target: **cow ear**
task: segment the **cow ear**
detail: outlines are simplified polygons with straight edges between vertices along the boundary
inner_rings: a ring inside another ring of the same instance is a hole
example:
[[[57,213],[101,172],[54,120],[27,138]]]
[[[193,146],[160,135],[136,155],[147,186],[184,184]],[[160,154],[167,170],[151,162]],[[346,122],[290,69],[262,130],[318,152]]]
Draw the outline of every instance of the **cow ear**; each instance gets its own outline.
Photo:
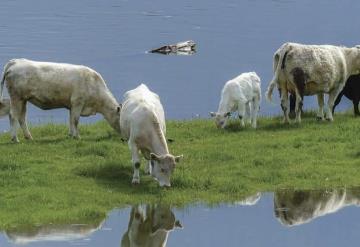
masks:
[[[214,112],[209,112],[209,113],[211,117],[215,117],[216,115],[216,113]]]
[[[230,117],[231,116],[231,112],[228,112],[224,114],[224,117]]]
[[[175,223],[175,227],[178,228],[183,229],[183,227],[179,220],[176,220]]]
[[[157,155],[153,153],[150,153],[150,159],[152,160],[159,161],[160,160],[160,156]]]
[[[183,157],[183,155],[178,155],[180,156],[175,156],[175,161],[176,163],[180,162],[180,161]]]

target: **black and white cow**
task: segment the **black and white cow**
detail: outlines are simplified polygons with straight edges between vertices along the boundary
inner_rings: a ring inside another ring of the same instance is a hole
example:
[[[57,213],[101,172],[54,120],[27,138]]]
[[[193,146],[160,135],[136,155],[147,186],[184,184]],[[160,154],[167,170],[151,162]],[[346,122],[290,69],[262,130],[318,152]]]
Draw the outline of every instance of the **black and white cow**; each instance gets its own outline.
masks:
[[[284,122],[289,122],[289,105],[288,94],[291,93],[296,96],[296,102],[295,109],[297,122],[301,122],[301,112],[303,96],[317,94],[319,107],[318,118],[324,118],[323,110],[324,102],[324,93],[329,94],[325,117],[328,121],[333,121],[332,111],[336,98],[344,87],[347,80],[350,76],[360,73],[360,46],[350,48],[328,45],[306,45],[294,43],[285,43],[274,53],[274,76],[268,87],[266,95],[269,100],[271,100],[272,91],[276,85],[280,91],[281,97],[281,104],[284,114]]]

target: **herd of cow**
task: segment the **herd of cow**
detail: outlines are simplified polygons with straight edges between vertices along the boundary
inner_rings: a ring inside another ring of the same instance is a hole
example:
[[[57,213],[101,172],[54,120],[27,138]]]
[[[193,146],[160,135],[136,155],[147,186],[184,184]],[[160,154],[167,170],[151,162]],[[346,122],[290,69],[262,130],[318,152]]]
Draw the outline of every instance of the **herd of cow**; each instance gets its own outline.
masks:
[[[150,91],[146,85],[142,84],[136,88],[125,93],[123,103],[119,104],[108,88],[100,74],[86,66],[60,63],[40,62],[23,59],[12,59],[5,65],[1,81],[0,98],[0,116],[8,115],[10,120],[12,141],[18,142],[17,133],[17,122],[22,129],[26,139],[32,139],[26,120],[26,105],[27,101],[42,109],[67,108],[70,112],[70,122],[69,135],[75,138],[79,138],[78,124],[80,116],[94,115],[98,113],[102,114],[108,123],[127,141],[131,152],[134,171],[132,183],[139,184],[140,152],[148,162],[145,170],[155,178],[161,186],[170,186],[170,177],[182,156],[175,156],[169,153],[165,136],[166,132],[164,111],[158,95]],[[272,92],[276,85],[279,90],[285,124],[290,121],[289,115],[290,111],[295,111],[295,122],[301,122],[301,117],[303,97],[309,95],[317,95],[319,108],[317,118],[332,121],[334,109],[344,95],[353,101],[355,115],[360,115],[358,105],[360,98],[360,46],[350,48],[330,45],[306,45],[294,43],[285,43],[274,53],[273,68],[274,76],[267,89],[266,96],[271,101]],[[226,83],[222,91],[218,111],[209,113],[215,120],[217,127],[224,128],[229,118],[233,112],[237,112],[243,127],[247,122],[255,129],[261,98],[261,92],[260,79],[254,71],[242,74]],[[10,99],[3,99],[2,95],[5,81]],[[324,116],[324,93],[329,95]]]

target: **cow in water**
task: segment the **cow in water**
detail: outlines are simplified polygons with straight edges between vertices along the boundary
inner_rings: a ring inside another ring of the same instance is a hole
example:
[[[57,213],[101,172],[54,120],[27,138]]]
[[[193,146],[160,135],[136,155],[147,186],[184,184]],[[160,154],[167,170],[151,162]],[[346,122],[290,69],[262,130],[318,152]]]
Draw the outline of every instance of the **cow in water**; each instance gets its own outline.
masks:
[[[44,110],[59,108],[65,108],[70,110],[70,135],[75,138],[79,138],[78,125],[80,116],[87,116],[101,113],[107,121],[116,131],[120,132],[119,120],[121,107],[113,96],[100,74],[90,68],[85,66],[60,63],[41,62],[24,59],[12,59],[5,65],[1,82],[0,97],[0,102],[2,98],[3,88],[5,81],[10,98],[10,112],[14,119],[11,123],[11,133],[13,142],[18,142],[15,123],[18,121],[22,129],[26,139],[33,139],[26,122],[26,105],[27,101]]]
[[[132,207],[127,232],[123,236],[121,242],[121,247],[165,247],[167,242],[168,234],[176,228],[182,228],[182,226],[178,220],[177,221],[174,214],[171,210],[169,206],[159,205],[138,205]]]
[[[87,238],[97,231],[101,228],[103,224],[103,220],[99,221],[101,222],[96,222],[88,224],[60,224],[38,225],[31,227],[20,227],[19,229],[11,228],[5,231],[5,233],[9,240],[16,245],[21,245],[23,246],[32,244],[37,247],[36,243],[47,242],[71,242],[80,241]]]
[[[302,224],[307,223],[318,217],[335,212],[347,206],[353,205],[360,206],[360,189],[337,189],[333,190],[291,191],[287,190],[275,192],[274,199],[274,207],[275,215],[281,223],[287,226],[301,225]]]

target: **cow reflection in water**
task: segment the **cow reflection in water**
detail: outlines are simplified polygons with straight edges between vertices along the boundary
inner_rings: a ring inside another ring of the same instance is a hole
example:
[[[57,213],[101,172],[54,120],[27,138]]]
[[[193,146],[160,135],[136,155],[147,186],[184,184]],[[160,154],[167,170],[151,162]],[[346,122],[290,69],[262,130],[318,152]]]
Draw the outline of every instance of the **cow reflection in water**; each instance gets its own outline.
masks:
[[[281,223],[287,226],[301,225],[302,224],[307,223],[318,217],[338,211],[344,207],[353,205],[360,206],[360,189],[338,189],[340,190],[306,191],[280,191],[275,193],[274,198],[274,205],[275,215]]]
[[[21,244],[23,245],[36,242],[47,241],[74,241],[83,239],[89,236],[94,232],[101,228],[102,222],[98,223],[92,224],[80,224],[58,225],[47,225],[28,228],[22,229],[15,229],[7,230],[6,233],[7,236],[10,241],[16,244]]]
[[[152,206],[154,205],[140,205],[142,206],[136,205],[138,206],[133,206],[130,214],[130,218],[127,232],[124,235],[121,242],[121,247],[133,247],[137,246],[156,247],[161,247],[166,246],[168,236],[169,232],[177,228],[183,228],[179,221],[175,219],[175,215],[171,210],[169,206],[158,205]]]

